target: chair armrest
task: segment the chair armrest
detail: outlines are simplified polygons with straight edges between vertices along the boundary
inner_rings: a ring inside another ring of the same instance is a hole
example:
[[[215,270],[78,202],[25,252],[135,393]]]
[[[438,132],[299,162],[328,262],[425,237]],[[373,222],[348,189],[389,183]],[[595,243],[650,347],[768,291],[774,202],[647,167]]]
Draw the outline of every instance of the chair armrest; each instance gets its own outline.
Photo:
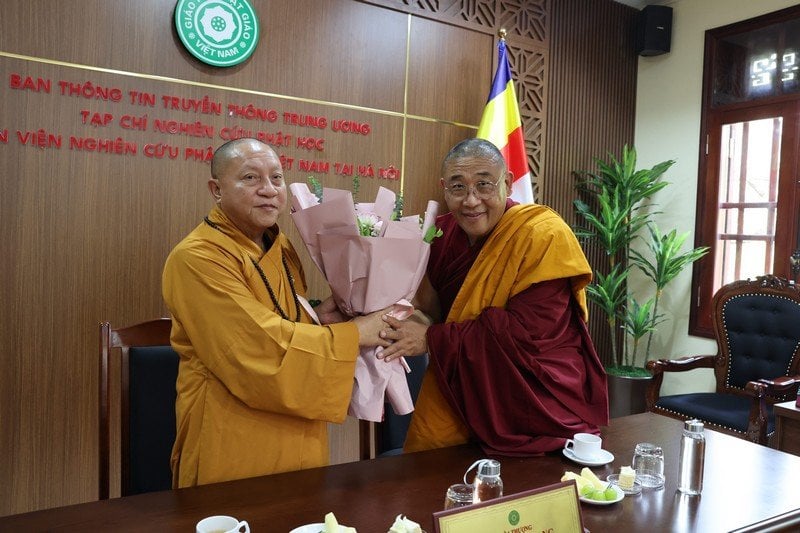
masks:
[[[663,380],[664,372],[681,372],[701,368],[714,368],[716,361],[716,356],[708,355],[702,355],[698,356],[689,356],[677,359],[663,359],[648,361],[645,367],[653,376],[648,385],[646,393],[646,406],[648,411],[652,411],[660,396],[660,391]]]
[[[688,356],[677,359],[661,359],[647,362],[646,367],[653,375],[664,372],[681,372],[701,368],[714,368],[716,361],[716,356],[708,355],[701,355],[697,356]]]
[[[800,384],[800,376],[782,376],[774,379],[760,379],[756,381],[751,381],[746,384],[745,390],[748,395],[758,398],[764,396],[778,396],[790,391],[796,391],[796,387]]]
[[[796,394],[797,387],[800,382],[800,376],[783,376],[773,379],[762,379],[748,382],[745,387],[745,393],[753,398],[746,435],[749,440],[763,444],[767,444],[767,397],[778,397],[782,394],[792,390]]]

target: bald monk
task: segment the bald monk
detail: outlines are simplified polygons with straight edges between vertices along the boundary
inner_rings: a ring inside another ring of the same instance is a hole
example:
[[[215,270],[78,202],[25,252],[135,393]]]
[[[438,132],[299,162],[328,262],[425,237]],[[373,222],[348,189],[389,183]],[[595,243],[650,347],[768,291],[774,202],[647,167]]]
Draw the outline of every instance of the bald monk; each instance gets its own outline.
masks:
[[[381,335],[394,342],[382,352],[386,360],[429,352],[430,361],[407,435],[405,451],[415,451],[477,441],[488,455],[530,456],[558,449],[577,432],[599,433],[599,427],[608,424],[608,404],[605,372],[588,333],[585,288],[591,279],[591,270],[572,231],[556,213],[543,205],[518,205],[507,197],[513,178],[496,146],[484,139],[470,139],[455,145],[443,160],[441,180],[449,212],[436,220],[444,235],[433,242],[426,277],[415,301],[426,314],[426,318],[401,321],[386,316],[387,327]]]
[[[287,189],[279,156],[268,146],[254,139],[239,139],[220,146],[213,156],[208,187],[215,205],[208,215],[169,255],[163,273],[163,296],[174,320],[170,341],[180,357],[177,385],[177,435],[172,454],[173,484],[176,488],[321,466],[328,463],[327,422],[343,422],[348,408],[359,346],[386,345],[377,335],[382,327],[381,312],[326,326],[314,325],[305,298],[306,284],[300,262],[293,247],[276,223],[287,202]],[[335,320],[335,304],[329,299],[320,306],[322,322]]]

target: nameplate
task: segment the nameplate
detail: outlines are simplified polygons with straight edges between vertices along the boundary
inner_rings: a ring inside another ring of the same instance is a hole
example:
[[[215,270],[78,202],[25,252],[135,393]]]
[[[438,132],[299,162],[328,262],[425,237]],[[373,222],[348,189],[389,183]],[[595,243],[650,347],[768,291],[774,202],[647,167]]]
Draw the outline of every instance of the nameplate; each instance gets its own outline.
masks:
[[[575,482],[568,481],[510,495],[465,507],[433,513],[436,533],[473,533],[477,531],[484,533],[538,533],[544,531],[556,533],[583,533],[582,517]]]

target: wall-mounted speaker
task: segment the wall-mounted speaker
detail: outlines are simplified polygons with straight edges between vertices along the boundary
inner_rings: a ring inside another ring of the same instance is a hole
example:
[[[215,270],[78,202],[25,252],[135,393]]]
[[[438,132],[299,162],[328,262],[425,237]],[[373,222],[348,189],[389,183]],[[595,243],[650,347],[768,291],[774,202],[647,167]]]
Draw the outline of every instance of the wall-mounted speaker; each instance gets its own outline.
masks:
[[[645,56],[654,56],[670,52],[672,24],[672,7],[657,5],[648,5],[639,12],[636,23],[635,50],[638,55]]]

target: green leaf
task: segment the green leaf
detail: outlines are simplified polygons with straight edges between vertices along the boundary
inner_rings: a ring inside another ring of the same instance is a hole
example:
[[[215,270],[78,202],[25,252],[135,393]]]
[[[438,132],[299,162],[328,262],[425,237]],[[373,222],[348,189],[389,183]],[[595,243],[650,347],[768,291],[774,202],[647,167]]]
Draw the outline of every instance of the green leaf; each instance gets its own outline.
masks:
[[[648,357],[653,334],[664,319],[658,312],[659,299],[665,286],[685,268],[709,252],[707,247],[700,247],[684,252],[682,247],[688,235],[672,231],[662,236],[652,219],[660,212],[653,200],[654,195],[670,184],[664,178],[667,171],[675,164],[674,160],[663,161],[649,168],[637,169],[637,155],[635,148],[624,145],[620,159],[609,152],[605,160],[594,159],[594,171],[577,173],[576,188],[578,195],[573,205],[580,224],[572,228],[581,243],[596,243],[608,258],[608,266],[600,265],[594,272],[595,281],[586,288],[587,296],[605,315],[609,327],[614,361],[616,365],[628,364],[628,347],[632,347],[632,358],[635,363],[640,339],[648,335],[646,358]],[[627,295],[627,274],[633,268],[639,268],[655,285],[654,296],[642,304]],[[618,330],[617,323],[631,342],[623,345],[625,353],[619,353],[616,347]]]
[[[622,317],[622,322],[624,330],[636,341],[654,329],[657,324],[663,320],[661,314],[657,317],[651,317],[652,310],[655,303],[655,299],[650,297],[644,305],[640,305],[637,301],[631,298],[629,301]]]
[[[307,179],[308,184],[311,190],[320,203],[322,201],[323,191],[323,187],[319,180],[313,176],[308,176]]]
[[[656,225],[651,223],[648,227],[650,238],[646,245],[652,258],[648,258],[633,248],[630,253],[632,262],[649,278],[654,282],[657,291],[661,291],[674,279],[679,275],[684,268],[708,253],[709,247],[697,247],[683,253],[679,252],[690,232],[679,234],[674,229],[668,233],[662,235]]]
[[[443,231],[434,225],[432,225],[427,229],[425,234],[423,237],[424,242],[428,243],[432,243],[433,239],[443,235]]]
[[[403,215],[404,203],[404,199],[402,193],[397,193],[394,208],[391,216],[391,220],[399,220]]]

